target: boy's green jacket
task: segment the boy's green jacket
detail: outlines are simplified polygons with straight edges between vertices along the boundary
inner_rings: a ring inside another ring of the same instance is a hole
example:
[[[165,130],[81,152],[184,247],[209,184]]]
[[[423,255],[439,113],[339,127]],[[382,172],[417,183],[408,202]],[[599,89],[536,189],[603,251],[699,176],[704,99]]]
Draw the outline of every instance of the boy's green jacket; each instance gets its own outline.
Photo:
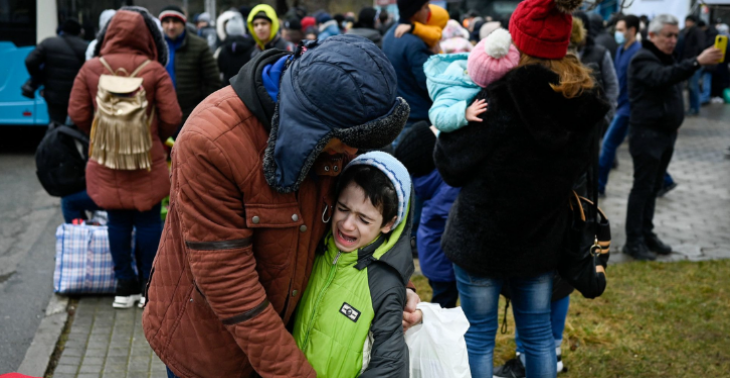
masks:
[[[382,235],[371,244],[356,251],[345,253],[340,252],[335,245],[331,232],[325,238],[314,263],[313,272],[298,309],[294,329],[294,337],[298,345],[314,368],[318,378],[352,378],[356,377],[409,378],[409,356],[402,329],[402,316],[406,301],[406,286],[414,270],[410,241],[410,215],[388,236]]]

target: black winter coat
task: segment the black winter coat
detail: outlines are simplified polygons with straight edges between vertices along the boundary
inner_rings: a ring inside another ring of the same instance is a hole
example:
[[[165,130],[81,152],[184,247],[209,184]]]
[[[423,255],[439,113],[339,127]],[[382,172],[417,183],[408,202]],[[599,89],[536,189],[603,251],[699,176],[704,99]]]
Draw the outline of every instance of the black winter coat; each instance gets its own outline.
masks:
[[[628,94],[631,107],[630,124],[632,128],[637,127],[648,128],[669,133],[675,132],[682,124],[684,117],[684,106],[681,83],[690,78],[699,67],[694,57],[677,63],[672,56],[659,51],[652,42],[645,40],[642,44],[642,48],[633,56],[628,69]]]
[[[222,87],[220,76],[216,62],[206,40],[186,32],[184,42],[175,53],[175,60],[176,90],[178,101],[183,113],[183,125],[194,108],[208,96]]]
[[[445,253],[455,264],[475,275],[493,278],[532,277],[557,268],[569,219],[569,201],[574,183],[590,162],[590,144],[598,122],[610,108],[593,90],[570,100],[552,90],[549,83],[558,83],[558,75],[541,66],[531,65],[513,70],[481,92],[476,99],[486,99],[490,106],[483,116],[483,123],[473,123],[452,133],[441,133],[434,155],[438,170],[449,185],[463,188],[451,211],[442,242]]]
[[[30,75],[35,78],[43,78],[44,88],[44,98],[46,102],[51,104],[68,106],[70,94],[76,76],[85,61],[85,53],[88,43],[77,36],[64,35],[45,39],[26,57],[25,64]]]
[[[705,32],[698,27],[694,26],[683,30],[684,37],[684,41],[682,53],[680,57],[682,59],[688,59],[697,57],[705,48]]]
[[[223,76],[223,84],[228,85],[231,78],[238,74],[239,70],[250,60],[252,53],[256,47],[255,41],[251,38],[243,36],[229,36],[221,47],[217,60],[218,67]]]

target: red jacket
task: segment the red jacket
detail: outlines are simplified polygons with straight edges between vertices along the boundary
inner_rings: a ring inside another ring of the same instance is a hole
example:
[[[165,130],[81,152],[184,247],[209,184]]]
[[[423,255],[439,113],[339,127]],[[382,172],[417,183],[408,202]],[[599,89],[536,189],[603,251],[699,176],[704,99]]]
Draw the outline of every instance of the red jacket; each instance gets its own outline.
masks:
[[[152,61],[136,76],[144,79],[143,86],[145,90],[150,112],[154,104],[156,111],[151,125],[152,143],[152,170],[113,170],[89,160],[86,170],[87,191],[96,204],[105,209],[135,209],[139,211],[149,210],[169,194],[170,182],[165,153],[162,142],[172,135],[181,121],[182,115],[172,82],[163,65],[158,62],[158,54],[153,37],[147,28],[142,15],[131,11],[118,11],[111,20],[106,32],[100,54],[114,70],[124,68],[129,74],[147,59]],[[76,77],[69,102],[68,113],[73,122],[84,132],[89,133],[96,108],[96,95],[100,75],[109,73],[97,57],[86,62]]]

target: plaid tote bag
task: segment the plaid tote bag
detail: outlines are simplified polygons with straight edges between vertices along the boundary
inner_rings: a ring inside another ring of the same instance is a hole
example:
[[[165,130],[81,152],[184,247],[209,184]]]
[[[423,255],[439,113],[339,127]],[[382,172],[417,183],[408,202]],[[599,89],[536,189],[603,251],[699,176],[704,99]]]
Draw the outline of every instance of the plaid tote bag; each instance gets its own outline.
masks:
[[[109,247],[107,226],[61,224],[57,229],[56,234],[56,252],[54,276],[54,292],[61,294],[89,294],[114,293],[116,284],[114,276],[114,266]],[[136,269],[133,252],[132,256],[133,265]]]

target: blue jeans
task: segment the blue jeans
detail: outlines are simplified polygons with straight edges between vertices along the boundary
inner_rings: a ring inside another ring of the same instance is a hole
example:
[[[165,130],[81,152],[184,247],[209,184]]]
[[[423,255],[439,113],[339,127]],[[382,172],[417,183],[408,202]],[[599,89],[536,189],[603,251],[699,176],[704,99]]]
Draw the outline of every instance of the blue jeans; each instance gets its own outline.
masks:
[[[61,207],[65,223],[71,223],[75,219],[87,219],[85,211],[93,211],[102,210],[93,201],[89,196],[86,190],[81,191],[61,198]]]
[[[520,333],[526,356],[526,372],[528,377],[533,378],[543,377],[554,378],[557,374],[555,345],[551,325],[551,298],[554,272],[549,272],[530,278],[513,278],[506,280],[474,276],[454,264],[455,273],[463,311],[470,323],[470,327],[465,336],[468,352],[472,378],[493,378],[493,353],[498,326],[499,298],[503,283],[508,281],[512,291],[512,302],[516,326]]]
[[[690,78],[688,81],[689,85],[689,113],[698,113],[700,106],[700,93],[699,82],[702,75],[702,70],[697,70]]]
[[[711,99],[711,91],[712,77],[712,73],[703,70],[702,77],[702,90],[700,96],[700,104],[708,103]]]
[[[110,248],[115,268],[115,276],[117,280],[135,280],[136,276],[132,264],[132,231],[136,229],[134,251],[141,279],[148,279],[153,261],[156,255],[161,236],[163,224],[160,217],[161,204],[157,203],[151,210],[143,212],[135,210],[108,210],[108,229]]]
[[[599,160],[599,193],[605,193],[605,188],[607,184],[609,174],[616,156],[616,150],[623,142],[628,132],[629,122],[629,116],[617,114],[608,128],[603,140]]]
[[[560,299],[551,303],[551,324],[553,337],[555,344],[554,343],[556,349],[560,347],[562,343],[565,326],[570,302],[570,296],[567,296],[562,299]],[[516,351],[522,355],[525,353],[525,348],[517,330],[515,334]]]

